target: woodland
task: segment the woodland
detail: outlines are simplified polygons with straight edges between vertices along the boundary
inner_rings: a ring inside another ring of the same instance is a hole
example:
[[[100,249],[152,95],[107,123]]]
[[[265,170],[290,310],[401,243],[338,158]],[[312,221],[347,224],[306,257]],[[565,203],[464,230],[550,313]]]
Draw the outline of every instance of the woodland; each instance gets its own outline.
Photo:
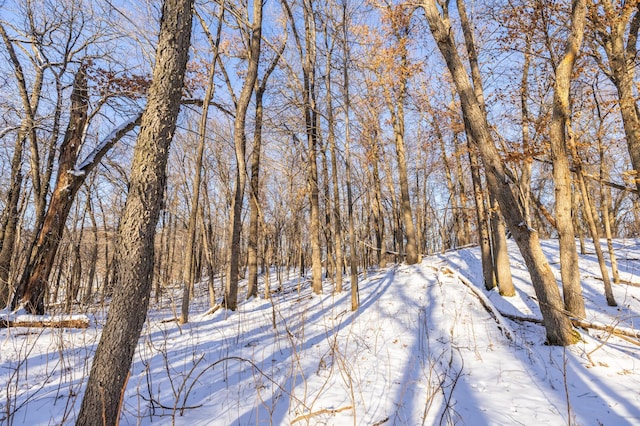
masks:
[[[519,292],[511,271],[515,251],[526,269],[541,316],[541,335],[549,346],[571,347],[582,340],[576,327],[588,327],[579,257],[593,249],[603,307],[618,307],[616,288],[633,284],[618,269],[616,241],[640,237],[640,132],[638,35],[640,28],[639,0],[483,0],[477,1],[315,0],[140,0],[129,2],[106,0],[0,0],[0,288],[0,327],[89,327],[90,312],[108,310],[75,424],[117,424],[129,371],[150,306],[171,297],[173,323],[190,324],[195,294],[207,294],[206,315],[235,313],[240,305],[282,294],[292,273],[304,278],[315,298],[329,294],[347,296],[352,313],[361,309],[359,282],[366,272],[396,265],[416,266],[425,258],[458,249],[478,248],[482,288],[508,300]],[[558,244],[558,274],[554,273],[542,245],[550,239]],[[15,314],[28,314],[21,325]]]

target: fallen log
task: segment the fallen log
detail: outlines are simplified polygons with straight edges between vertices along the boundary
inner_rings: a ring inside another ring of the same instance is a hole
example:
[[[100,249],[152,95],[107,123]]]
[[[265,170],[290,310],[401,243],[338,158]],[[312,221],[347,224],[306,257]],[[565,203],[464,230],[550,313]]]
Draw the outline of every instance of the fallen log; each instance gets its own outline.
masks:
[[[90,323],[89,318],[85,316],[54,317],[20,316],[13,317],[8,316],[6,317],[0,317],[0,328],[13,328],[17,327],[30,328],[88,328]]]

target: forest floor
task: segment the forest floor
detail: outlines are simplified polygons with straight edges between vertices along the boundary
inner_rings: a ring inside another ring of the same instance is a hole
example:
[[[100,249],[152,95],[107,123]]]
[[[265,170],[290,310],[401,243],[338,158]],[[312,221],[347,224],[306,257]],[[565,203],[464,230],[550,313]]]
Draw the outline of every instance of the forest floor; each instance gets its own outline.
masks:
[[[121,424],[254,425],[270,424],[379,425],[459,424],[464,425],[619,425],[640,423],[640,340],[594,329],[578,329],[583,340],[568,348],[546,346],[544,328],[534,321],[511,320],[505,317],[541,318],[526,269],[513,241],[508,241],[517,296],[508,298],[483,288],[478,248],[467,248],[425,258],[419,266],[394,265],[360,275],[360,308],[352,313],[348,281],[343,292],[336,295],[327,281],[324,295],[312,295],[308,278],[291,275],[269,301],[261,298],[241,302],[236,312],[221,310],[207,315],[206,282],[197,287],[190,323],[181,326],[171,320],[179,310],[180,290],[151,306],[123,397]],[[72,424],[78,413],[91,362],[106,315],[106,307],[89,312],[90,328],[78,329],[26,328],[0,329],[0,425]],[[630,331],[640,329],[640,239],[615,241],[620,271],[627,284],[614,285],[617,307],[607,307],[597,261],[590,243],[580,261],[587,321]],[[543,248],[559,279],[557,241],[543,241]],[[274,272],[270,284],[276,290],[279,284]]]

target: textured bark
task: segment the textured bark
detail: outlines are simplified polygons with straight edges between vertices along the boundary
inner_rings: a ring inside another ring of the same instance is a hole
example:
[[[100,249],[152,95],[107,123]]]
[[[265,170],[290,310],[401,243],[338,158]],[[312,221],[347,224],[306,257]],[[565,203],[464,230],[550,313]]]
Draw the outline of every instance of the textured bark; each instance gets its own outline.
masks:
[[[4,307],[9,304],[11,293],[15,290],[9,280],[14,252],[18,218],[18,206],[23,175],[21,171],[23,156],[23,149],[28,137],[31,141],[32,145],[36,143],[36,134],[34,124],[34,115],[37,108],[43,83],[44,67],[36,67],[31,94],[29,95],[23,70],[10,39],[3,26],[0,23],[0,34],[7,50],[17,83],[24,112],[24,116],[17,134],[11,167],[11,185],[8,191],[6,204],[2,214],[0,226],[0,307]],[[34,172],[33,184],[37,195],[40,188],[39,175]]]
[[[10,295],[13,291],[13,286],[9,279],[11,270],[11,266],[14,250],[17,231],[18,215],[18,206],[22,181],[21,167],[23,139],[20,135],[17,136],[11,170],[11,184],[7,196],[7,200],[2,219],[3,223],[0,226],[2,233],[0,237],[0,309],[4,308],[9,302]]]
[[[147,313],[152,281],[154,257],[154,237],[166,181],[166,167],[170,143],[175,130],[188,54],[192,19],[192,0],[167,0],[163,3],[161,22],[152,81],[149,91],[147,106],[142,118],[141,129],[134,150],[129,191],[118,234],[118,265],[113,296],[108,316],[93,362],[89,379],[76,424],[81,425],[93,425],[97,424],[114,425],[118,423],[121,396],[127,381],[130,366]]]
[[[545,324],[547,340],[551,345],[569,345],[578,341],[578,337],[564,311],[560,293],[554,276],[541,248],[537,232],[526,225],[525,218],[518,203],[516,192],[511,186],[504,163],[497,149],[484,114],[483,109],[477,98],[456,47],[450,22],[446,13],[442,16],[434,0],[423,0],[422,4],[430,29],[450,71],[460,99],[464,116],[468,123],[470,132],[484,162],[489,190],[496,196],[510,230],[519,247],[530,274]]]
[[[416,236],[409,190],[405,143],[404,139],[405,133],[405,124],[404,103],[406,95],[406,83],[405,78],[401,77],[399,95],[399,99],[393,100],[390,95],[388,89],[384,88],[387,101],[387,105],[390,111],[394,134],[394,142],[396,153],[400,194],[400,208],[402,224],[404,228],[404,234],[406,241],[404,248],[406,256],[404,261],[408,264],[416,264],[419,260],[419,256],[417,251]],[[406,52],[403,56],[403,60],[407,63]]]
[[[454,156],[454,160],[458,200],[458,215],[462,223],[460,235],[458,239],[460,245],[465,246],[469,244],[471,240],[472,231],[471,230],[471,214],[468,207],[467,195],[467,191],[465,183],[465,176],[462,164],[462,158],[463,152],[467,150],[462,147],[458,133],[454,134],[454,139],[456,150],[456,155]]]
[[[356,241],[353,208],[352,179],[351,171],[350,134],[350,104],[348,67],[350,51],[349,48],[347,26],[346,2],[343,7],[343,19],[342,24],[344,48],[343,75],[343,85],[342,89],[345,108],[345,172],[347,191],[348,231],[349,235],[350,269],[351,307],[352,311],[356,311],[359,306],[358,263],[357,243]]]
[[[258,240],[260,224],[259,221],[259,179],[262,133],[263,107],[262,101],[264,90],[257,89],[255,96],[256,104],[253,151],[251,159],[250,200],[250,211],[247,260],[248,264],[248,273],[247,298],[253,297],[257,297],[258,291]]]
[[[590,232],[600,268],[604,286],[606,300],[609,306],[617,306],[612,289],[608,271],[600,243],[600,234],[599,229],[598,216],[592,201],[590,198],[583,171],[582,161],[572,140],[571,147],[575,171],[577,176],[577,181],[581,198],[583,202],[583,212]],[[584,318],[584,315],[579,317]]]

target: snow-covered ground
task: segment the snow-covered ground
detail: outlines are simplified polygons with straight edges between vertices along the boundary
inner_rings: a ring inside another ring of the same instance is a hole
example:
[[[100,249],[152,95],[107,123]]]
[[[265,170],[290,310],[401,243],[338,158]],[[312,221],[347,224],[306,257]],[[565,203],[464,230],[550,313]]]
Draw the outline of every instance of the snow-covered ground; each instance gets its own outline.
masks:
[[[205,316],[207,297],[202,286],[188,325],[165,322],[178,308],[168,300],[152,308],[137,351],[124,397],[121,424],[233,425],[283,424],[370,425],[464,424],[469,425],[563,425],[619,425],[640,423],[640,339],[621,338],[605,331],[579,330],[583,340],[570,348],[545,346],[543,326],[530,322],[518,322],[491,315],[481,301],[503,313],[516,316],[540,318],[526,270],[513,242],[509,242],[512,255],[512,270],[518,294],[510,299],[482,289],[478,248],[469,248],[428,257],[418,266],[392,266],[360,277],[360,310],[351,312],[348,282],[344,293],[334,295],[328,282],[323,296],[313,296],[307,279],[292,276],[270,300],[256,299],[241,303],[237,312],[220,311]],[[0,330],[0,425],[72,424],[77,414],[105,312],[96,312],[88,329],[34,329],[16,328]],[[623,279],[637,285],[619,284],[613,289],[619,307],[607,307],[595,254],[581,256],[581,268],[588,321],[619,327],[640,329],[640,240],[617,240],[616,251]],[[556,241],[544,241],[544,249],[559,277]],[[272,289],[279,284],[272,273]]]

